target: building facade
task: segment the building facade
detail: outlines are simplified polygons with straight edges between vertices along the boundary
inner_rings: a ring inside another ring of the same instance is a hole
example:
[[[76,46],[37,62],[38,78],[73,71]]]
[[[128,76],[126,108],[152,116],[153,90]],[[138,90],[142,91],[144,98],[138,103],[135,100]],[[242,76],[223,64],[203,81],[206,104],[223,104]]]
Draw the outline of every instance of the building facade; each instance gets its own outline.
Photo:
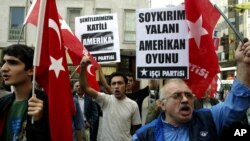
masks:
[[[118,18],[119,37],[121,54],[121,63],[116,63],[102,66],[104,73],[108,75],[110,73],[117,70],[135,72],[135,57],[136,29],[135,16],[136,9],[149,8],[150,6],[150,0],[56,0],[58,12],[70,27],[74,33],[75,29],[75,17],[100,14],[116,13]],[[30,7],[33,0],[1,0],[0,9],[6,12],[0,12],[1,21],[0,24],[0,49],[15,43],[19,42],[26,45],[35,47],[36,35],[36,27],[30,24],[24,26],[22,35],[21,33],[23,22],[28,10]],[[70,70],[73,71],[74,67],[70,67]],[[69,59],[69,65],[71,64]]]
[[[152,0],[56,0],[58,12],[65,20],[74,33],[75,27],[75,17],[89,15],[113,13],[117,13],[118,19],[119,34],[121,57],[121,63],[108,64],[103,66],[103,70],[106,75],[108,75],[112,72],[117,71],[131,72],[135,73],[135,64],[136,30],[135,15],[136,9],[149,8]],[[20,35],[22,28],[22,24],[29,8],[33,0],[1,0],[0,9],[5,12],[0,12],[0,58],[2,58],[1,53],[1,49],[9,45],[19,42],[22,44],[35,47],[36,33],[36,27],[29,24],[23,28],[23,33]],[[238,44],[238,38],[222,17],[220,18],[215,30],[218,31],[218,35],[220,39],[220,43],[217,52],[219,63],[223,70],[228,70],[227,68],[235,67],[236,63],[234,60],[234,51]],[[216,3],[229,20],[240,33],[245,37],[250,37],[250,10],[246,10],[241,13],[229,7],[239,3],[250,2],[250,0],[215,0]],[[220,75],[221,80],[226,80],[229,74],[235,74],[234,69],[230,72],[223,71]],[[74,67],[69,67],[71,72],[74,72]],[[71,65],[70,60],[68,65]]]
[[[220,88],[223,88],[228,89],[232,83],[234,81],[232,81],[236,75],[236,64],[234,56],[234,52],[239,43],[239,39],[232,29],[229,26],[225,19],[221,16],[221,17],[217,25],[215,30],[219,32],[220,42],[219,47],[217,51],[217,54],[219,62],[221,68],[221,72],[218,75],[220,80],[218,82],[220,85],[221,83]],[[250,0],[218,0],[216,4],[218,5],[221,10],[225,15],[233,26],[239,33],[242,37],[248,37],[249,39],[250,33],[249,35],[250,29],[250,19],[249,21],[250,15],[250,10],[246,10],[242,11],[241,10],[237,10],[233,7],[238,4],[242,4],[248,2],[250,2]]]

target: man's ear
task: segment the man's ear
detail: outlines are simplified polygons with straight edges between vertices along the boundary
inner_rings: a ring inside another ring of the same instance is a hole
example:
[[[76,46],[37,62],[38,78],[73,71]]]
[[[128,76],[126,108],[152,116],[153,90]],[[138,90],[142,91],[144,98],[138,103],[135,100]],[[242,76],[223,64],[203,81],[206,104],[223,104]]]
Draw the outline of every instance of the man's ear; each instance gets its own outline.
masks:
[[[164,112],[165,110],[165,104],[162,100],[161,104],[161,108]]]
[[[27,70],[27,74],[30,76],[34,76],[33,75],[34,68],[31,68]]]

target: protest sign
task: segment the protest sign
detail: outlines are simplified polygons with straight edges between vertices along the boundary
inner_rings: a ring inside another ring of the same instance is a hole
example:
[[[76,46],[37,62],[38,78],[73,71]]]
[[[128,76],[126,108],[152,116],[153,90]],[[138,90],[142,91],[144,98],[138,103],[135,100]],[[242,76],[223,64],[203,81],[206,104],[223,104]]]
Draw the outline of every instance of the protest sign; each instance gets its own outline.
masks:
[[[115,62],[120,62],[120,54],[119,39],[118,30],[117,19],[117,15],[115,14],[107,14],[103,15],[96,15],[88,16],[76,17],[75,20],[75,34],[77,37],[83,44],[87,50],[91,52],[92,56],[96,59],[96,61],[100,63]]]
[[[166,78],[179,78],[188,79],[189,59],[188,36],[188,28],[185,16],[185,11],[183,5],[180,6],[163,8],[159,9],[143,9],[137,10],[136,33],[136,74],[137,78],[145,79]]]

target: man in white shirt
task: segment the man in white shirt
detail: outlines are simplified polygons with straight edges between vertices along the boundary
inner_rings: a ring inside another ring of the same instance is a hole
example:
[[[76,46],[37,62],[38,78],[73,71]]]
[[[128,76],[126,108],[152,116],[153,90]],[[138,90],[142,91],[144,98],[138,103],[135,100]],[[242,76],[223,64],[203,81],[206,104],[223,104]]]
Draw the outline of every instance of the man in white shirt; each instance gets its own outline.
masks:
[[[86,77],[86,69],[89,64],[89,57],[84,56],[81,62],[80,82],[80,85],[86,94],[96,99],[96,101],[101,107],[103,111],[102,127],[101,131],[101,138],[100,136],[101,141],[131,141],[131,131],[134,131],[141,126],[141,121],[138,106],[136,102],[126,97],[125,92],[128,81],[127,77],[122,73],[116,72],[110,75],[110,83],[112,95],[105,94],[97,91],[93,89],[88,85]]]

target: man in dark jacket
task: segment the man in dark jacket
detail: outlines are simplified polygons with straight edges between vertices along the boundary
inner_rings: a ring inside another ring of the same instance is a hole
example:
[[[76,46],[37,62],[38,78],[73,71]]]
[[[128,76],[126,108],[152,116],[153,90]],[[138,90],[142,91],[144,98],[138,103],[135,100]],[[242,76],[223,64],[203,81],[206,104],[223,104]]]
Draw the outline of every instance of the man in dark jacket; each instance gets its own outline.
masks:
[[[17,141],[21,140],[34,141],[49,141],[50,139],[48,119],[48,104],[46,95],[41,91],[35,91],[35,96],[32,95],[32,88],[33,66],[33,56],[34,52],[32,48],[23,45],[17,44],[19,45],[12,45],[8,47],[3,50],[3,65],[1,68],[1,73],[4,81],[6,85],[13,85],[13,93],[5,96],[0,99],[0,140],[7,141]]]
[[[195,99],[194,102],[194,107],[195,109],[208,108],[212,108],[210,107],[219,103],[219,100],[215,98],[210,96],[211,90],[211,85],[210,85],[204,94],[204,95],[203,97],[199,99]]]
[[[93,101],[92,97],[89,96],[84,94],[83,90],[80,88],[79,81],[76,81],[74,85],[74,89],[75,91],[73,95],[76,97],[79,102],[80,106],[83,116],[85,124],[85,131],[87,128],[87,132],[89,130],[90,137],[89,139],[85,139],[87,138],[86,131],[84,133],[84,140],[96,141],[97,139],[97,135],[99,119],[99,115],[97,107],[97,103],[94,101]]]
[[[199,140],[208,141],[214,141],[219,140],[219,136],[224,128],[228,126],[233,122],[241,120],[242,116],[244,116],[247,110],[250,106],[250,79],[249,75],[250,69],[250,42],[246,42],[246,43],[239,45],[235,52],[235,58],[237,62],[237,79],[233,83],[230,93],[224,102],[219,103],[209,109],[201,109],[194,112],[194,97],[190,88],[186,84],[183,80],[179,79],[171,79],[167,81],[163,87],[160,92],[161,105],[163,112],[159,118],[144,126],[137,130],[133,137],[133,141],[162,141],[166,140],[175,141],[195,141]]]

